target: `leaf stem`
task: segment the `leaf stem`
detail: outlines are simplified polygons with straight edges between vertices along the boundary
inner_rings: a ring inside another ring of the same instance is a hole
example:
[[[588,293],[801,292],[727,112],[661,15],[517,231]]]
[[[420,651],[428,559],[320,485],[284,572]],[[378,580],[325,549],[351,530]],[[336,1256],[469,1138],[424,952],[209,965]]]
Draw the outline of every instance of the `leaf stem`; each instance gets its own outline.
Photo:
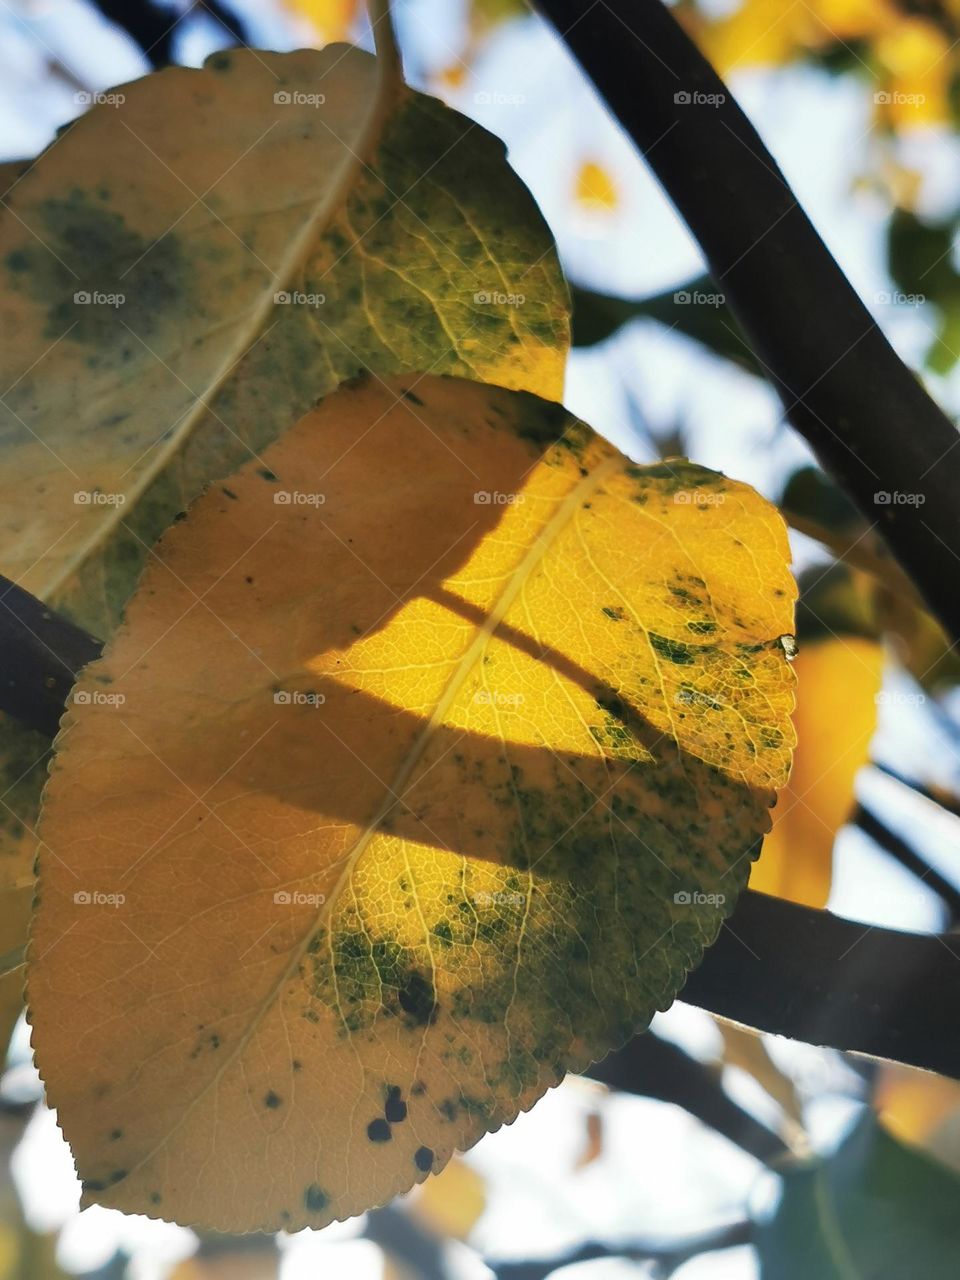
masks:
[[[369,0],[368,12],[374,37],[376,56],[383,62],[383,73],[402,80],[402,64],[391,11],[390,0]]]

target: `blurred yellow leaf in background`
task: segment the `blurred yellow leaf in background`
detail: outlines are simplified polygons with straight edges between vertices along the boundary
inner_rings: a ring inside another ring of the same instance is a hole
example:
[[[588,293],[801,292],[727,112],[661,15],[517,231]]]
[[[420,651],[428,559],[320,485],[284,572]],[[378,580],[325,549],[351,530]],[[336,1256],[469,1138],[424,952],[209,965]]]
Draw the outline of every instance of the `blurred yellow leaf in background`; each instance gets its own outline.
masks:
[[[575,184],[575,200],[581,205],[591,210],[608,212],[614,210],[619,202],[619,193],[615,182],[609,171],[595,161],[589,160],[582,164],[577,174]]]
[[[877,717],[876,698],[882,683],[883,651],[876,641],[856,636],[813,641],[803,645],[794,663],[798,679],[798,703],[793,717],[798,739],[791,776],[775,807],[773,829],[765,839],[760,859],[753,866],[749,887],[812,907],[824,907],[830,893],[834,839],[852,809],[854,780],[859,769],[867,762]]]
[[[361,9],[361,0],[284,0],[287,8],[297,15],[306,18],[316,30],[322,43],[327,43],[347,40],[351,34],[356,23]]]
[[[456,1154],[447,1166],[436,1175],[428,1178],[413,1196],[410,1203],[410,1212],[437,1237],[466,1241],[486,1206],[486,1187],[484,1179],[473,1167]]]

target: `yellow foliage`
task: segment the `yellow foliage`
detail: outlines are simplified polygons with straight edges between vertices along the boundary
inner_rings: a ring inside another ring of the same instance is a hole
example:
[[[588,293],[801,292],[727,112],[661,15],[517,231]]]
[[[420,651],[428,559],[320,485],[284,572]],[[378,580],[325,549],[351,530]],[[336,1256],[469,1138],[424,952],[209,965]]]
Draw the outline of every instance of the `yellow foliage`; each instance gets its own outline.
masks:
[[[779,66],[807,53],[826,49],[838,43],[865,42],[871,47],[865,61],[873,60],[877,66],[869,68],[879,114],[895,128],[912,128],[949,119],[949,87],[954,68],[949,38],[934,22],[908,15],[890,0],[813,0],[787,5],[778,0],[745,0],[731,13],[713,20],[697,12],[686,19],[702,48],[722,75],[747,66]]]
[[[771,830],[750,876],[751,888],[814,907],[824,907],[830,892],[834,838],[854,803],[853,790],[856,774],[869,757],[869,747],[876,725],[876,697],[882,681],[883,655],[880,644],[868,639],[850,636],[815,641],[802,645],[794,664],[798,679],[798,698],[794,721],[798,740],[791,776],[778,801]]]
[[[605,168],[595,161],[590,160],[583,163],[578,171],[575,184],[575,200],[588,209],[609,212],[617,207],[619,200],[618,189],[612,176]]]
[[[38,1064],[92,1202],[225,1230],[318,1227],[399,1194],[631,1034],[673,998],[732,908],[790,763],[794,677],[780,639],[792,630],[794,590],[782,517],[750,488],[680,459],[639,468],[554,404],[473,382],[425,376],[355,382],[326,400],[251,464],[206,492],[162,539],[117,635],[82,676],[60,732],[41,822],[40,885],[29,959],[28,999]]]
[[[455,1155],[446,1167],[423,1183],[411,1204],[411,1212],[438,1237],[466,1241],[486,1205],[486,1189],[484,1180],[479,1173],[462,1159]]]
[[[296,14],[307,19],[316,30],[321,40],[325,43],[347,40],[357,22],[361,8],[361,0],[283,0],[287,7]]]
[[[955,1141],[942,1141],[945,1122],[960,1113],[960,1082],[952,1079],[899,1064],[885,1062],[879,1067],[874,1097],[874,1106],[884,1126],[902,1142],[928,1149],[954,1168],[960,1170],[960,1152]]]

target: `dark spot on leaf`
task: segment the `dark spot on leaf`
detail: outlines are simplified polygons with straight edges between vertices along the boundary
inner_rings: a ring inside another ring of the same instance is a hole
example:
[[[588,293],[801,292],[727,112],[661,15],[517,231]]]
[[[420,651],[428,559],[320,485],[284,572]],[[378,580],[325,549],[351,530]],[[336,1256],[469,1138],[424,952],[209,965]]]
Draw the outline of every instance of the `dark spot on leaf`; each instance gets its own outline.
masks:
[[[413,1159],[416,1166],[420,1171],[427,1172],[432,1168],[434,1157],[434,1152],[429,1148],[425,1146],[421,1146],[414,1155]]]
[[[278,1109],[281,1105],[281,1098],[272,1089],[264,1096],[264,1106],[270,1109]]]
[[[123,1129],[117,1128],[112,1130],[110,1134],[110,1141],[116,1141],[122,1138],[123,1134]]]
[[[423,406],[424,402],[411,390],[404,390],[403,393],[404,398],[413,403],[419,406]]]
[[[257,474],[266,481],[271,482],[276,482],[278,478],[277,475],[267,468],[257,468]]]
[[[402,1100],[400,1086],[390,1086],[385,1107],[385,1118],[390,1123],[401,1123],[407,1118],[407,1104]]]
[[[370,1122],[367,1127],[367,1136],[370,1141],[376,1143],[383,1143],[391,1140],[392,1136],[390,1126],[385,1119],[377,1118]]]
[[[651,645],[658,654],[673,663],[683,665],[694,663],[694,656],[689,646],[680,641],[676,641],[653,632],[648,632]]]
[[[400,991],[398,998],[401,1009],[413,1019],[416,1025],[429,1025],[436,1019],[438,1009],[435,992],[432,983],[421,973],[415,971],[410,974],[406,984]]]
[[[304,1196],[304,1204],[307,1210],[315,1213],[320,1212],[325,1209],[329,1202],[329,1198],[325,1191],[317,1184],[311,1184],[305,1189]]]

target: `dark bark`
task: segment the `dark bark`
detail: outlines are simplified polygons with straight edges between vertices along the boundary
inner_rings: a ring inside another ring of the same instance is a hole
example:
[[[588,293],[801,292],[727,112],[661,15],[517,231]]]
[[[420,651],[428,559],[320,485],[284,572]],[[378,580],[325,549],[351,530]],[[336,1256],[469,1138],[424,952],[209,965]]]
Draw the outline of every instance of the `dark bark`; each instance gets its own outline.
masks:
[[[56,732],[66,699],[80,669],[100,654],[102,643],[45,606],[40,601],[5,578],[0,577],[0,709],[28,726],[53,736]]]
[[[890,346],[823,243],[757,133],[719,77],[660,0],[539,0],[539,8],[551,21],[652,168],[702,248],[712,276],[726,296],[763,369],[781,393],[788,418],[867,519],[878,523],[891,550],[953,639],[960,639],[960,593],[956,588],[960,554],[960,449],[956,430]],[[917,501],[875,501],[876,493],[909,495]]]

